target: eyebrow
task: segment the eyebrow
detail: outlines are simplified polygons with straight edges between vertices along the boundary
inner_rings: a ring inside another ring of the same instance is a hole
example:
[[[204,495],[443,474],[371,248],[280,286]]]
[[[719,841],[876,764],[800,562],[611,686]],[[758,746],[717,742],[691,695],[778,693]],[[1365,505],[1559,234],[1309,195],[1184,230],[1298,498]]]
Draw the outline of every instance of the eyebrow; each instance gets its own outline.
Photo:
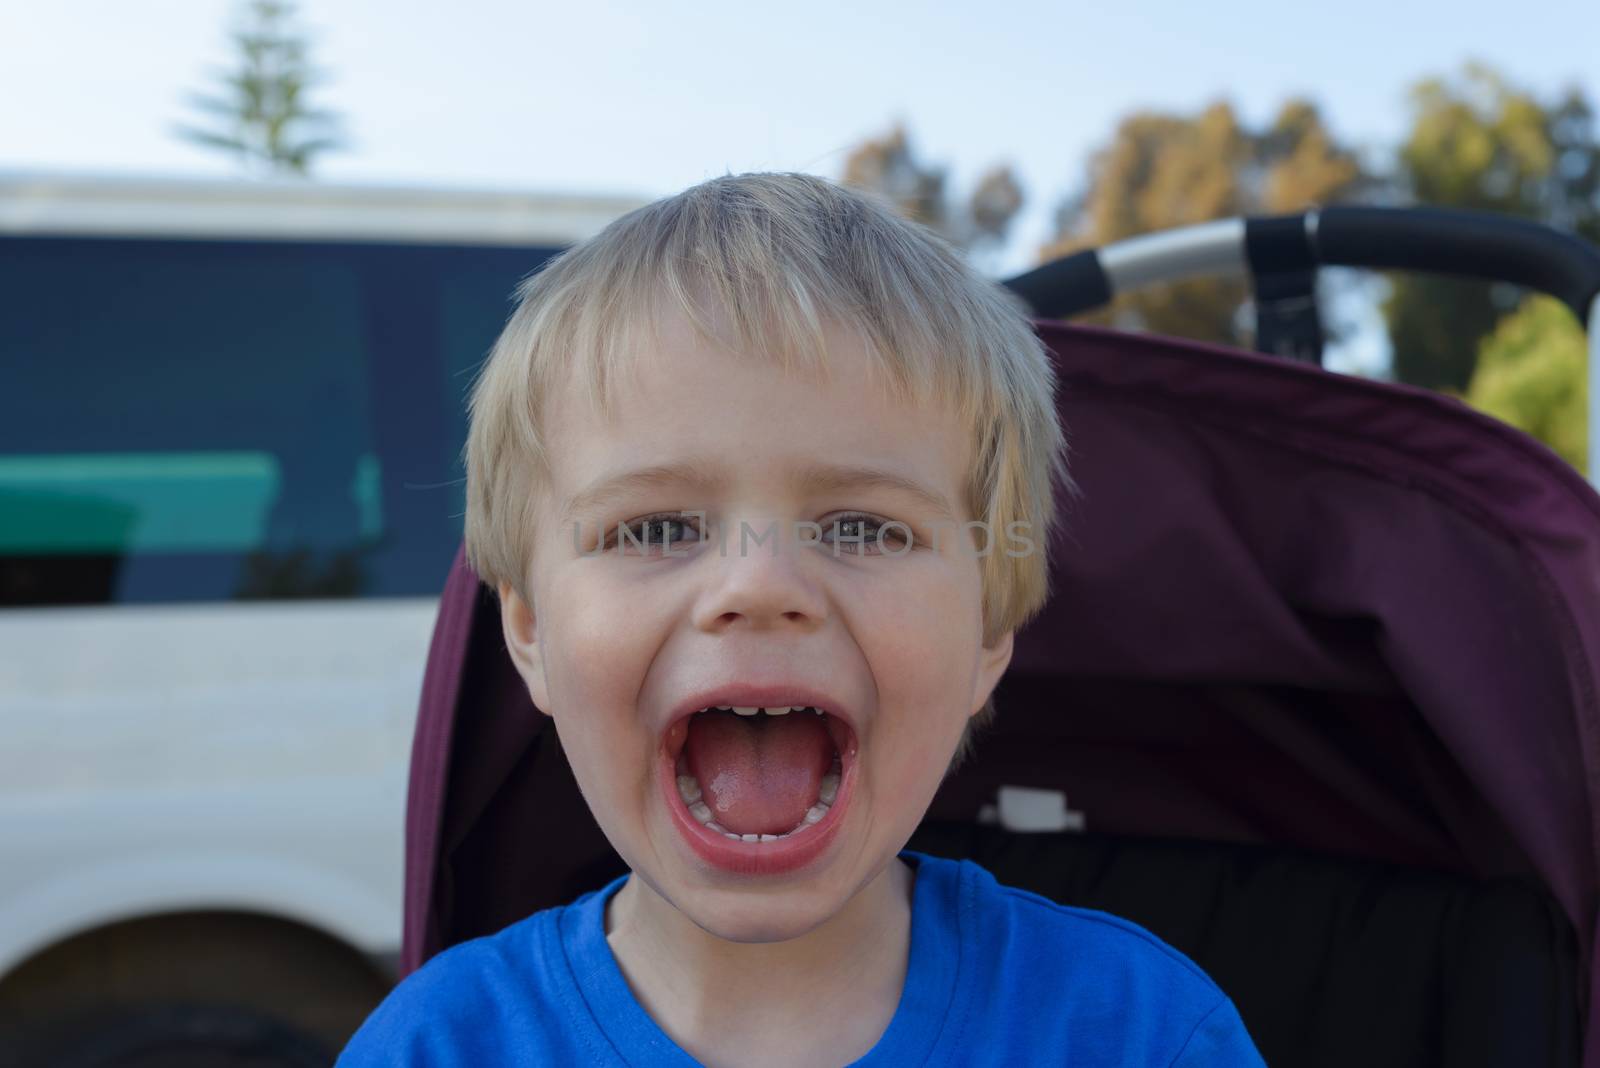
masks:
[[[670,487],[692,487],[707,491],[717,482],[710,472],[715,468],[704,462],[686,461],[651,466],[602,478],[569,498],[563,510],[565,517],[583,516],[606,508],[614,503],[647,491]]]
[[[570,497],[562,510],[566,518],[586,516],[639,493],[666,488],[691,488],[707,494],[718,484],[718,465],[709,460],[699,459],[651,466],[604,477]],[[899,493],[914,499],[938,517],[954,520],[955,513],[950,501],[942,494],[915,480],[889,470],[865,466],[813,463],[800,468],[793,477],[797,488],[807,495],[833,494],[870,489],[881,489]]]
[[[821,494],[868,489],[882,489],[903,494],[916,500],[937,517],[954,520],[955,514],[951,502],[941,493],[917,481],[894,472],[878,468],[846,465],[813,464],[805,467],[798,474],[797,483],[805,491],[812,494]]]

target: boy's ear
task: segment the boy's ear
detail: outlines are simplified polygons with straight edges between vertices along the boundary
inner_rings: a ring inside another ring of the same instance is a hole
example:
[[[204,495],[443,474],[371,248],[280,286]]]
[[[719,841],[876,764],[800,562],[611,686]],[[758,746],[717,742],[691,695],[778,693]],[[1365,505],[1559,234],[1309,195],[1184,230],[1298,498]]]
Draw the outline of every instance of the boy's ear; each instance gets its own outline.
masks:
[[[998,683],[1012,660],[1014,631],[1008,631],[991,645],[984,645],[980,650],[979,671],[971,714],[975,715],[984,708]]]
[[[500,583],[498,589],[503,633],[506,647],[536,707],[542,712],[549,714],[548,685],[533,610],[509,583]]]

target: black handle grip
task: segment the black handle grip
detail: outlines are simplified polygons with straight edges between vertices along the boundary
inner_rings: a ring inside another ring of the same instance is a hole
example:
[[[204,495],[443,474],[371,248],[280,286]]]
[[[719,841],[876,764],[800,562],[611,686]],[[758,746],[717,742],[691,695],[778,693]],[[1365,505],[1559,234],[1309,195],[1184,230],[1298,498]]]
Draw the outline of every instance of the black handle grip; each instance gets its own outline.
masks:
[[[1318,265],[1407,270],[1507,282],[1542,291],[1565,302],[1583,322],[1600,288],[1600,249],[1575,236],[1530,221],[1484,213],[1427,208],[1332,207],[1318,211],[1312,243]]]
[[[1048,262],[1001,283],[1024,301],[1035,317],[1045,319],[1061,319],[1092,310],[1109,303],[1113,294],[1109,282],[1102,269],[1096,250],[1084,250]]]

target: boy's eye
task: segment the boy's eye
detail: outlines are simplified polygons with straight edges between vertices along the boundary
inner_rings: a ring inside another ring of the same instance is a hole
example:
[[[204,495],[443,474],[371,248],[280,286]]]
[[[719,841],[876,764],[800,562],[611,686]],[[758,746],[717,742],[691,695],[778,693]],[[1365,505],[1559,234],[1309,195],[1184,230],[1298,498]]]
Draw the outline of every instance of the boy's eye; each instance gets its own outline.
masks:
[[[624,552],[648,552],[684,542],[695,542],[701,540],[701,532],[694,518],[673,514],[646,517],[619,525],[608,543],[608,547],[615,547]]]
[[[834,518],[831,524],[824,525],[821,541],[833,546],[836,551],[869,554],[886,552],[896,553],[909,546],[911,541],[907,527],[902,523],[882,520],[868,515],[847,515]]]

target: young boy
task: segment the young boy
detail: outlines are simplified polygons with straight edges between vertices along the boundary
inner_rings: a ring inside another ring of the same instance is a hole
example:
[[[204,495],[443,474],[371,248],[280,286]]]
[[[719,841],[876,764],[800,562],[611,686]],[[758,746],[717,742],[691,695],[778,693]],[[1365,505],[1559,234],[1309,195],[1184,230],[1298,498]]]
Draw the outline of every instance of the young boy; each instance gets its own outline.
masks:
[[[982,868],[902,851],[1010,659],[1014,631],[1043,604],[1054,486],[1065,477],[1050,362],[1020,309],[935,239],[868,198],[800,174],[719,178],[630,214],[531,277],[472,394],[466,539],[473,569],[499,592],[506,645],[538,708],[550,716],[594,818],[632,872],[603,889],[441,954],[397,988],[350,1042],[339,1065],[629,1064],[634,1065],[1260,1065],[1233,1004],[1189,961],[1134,925],[1000,886]]]

